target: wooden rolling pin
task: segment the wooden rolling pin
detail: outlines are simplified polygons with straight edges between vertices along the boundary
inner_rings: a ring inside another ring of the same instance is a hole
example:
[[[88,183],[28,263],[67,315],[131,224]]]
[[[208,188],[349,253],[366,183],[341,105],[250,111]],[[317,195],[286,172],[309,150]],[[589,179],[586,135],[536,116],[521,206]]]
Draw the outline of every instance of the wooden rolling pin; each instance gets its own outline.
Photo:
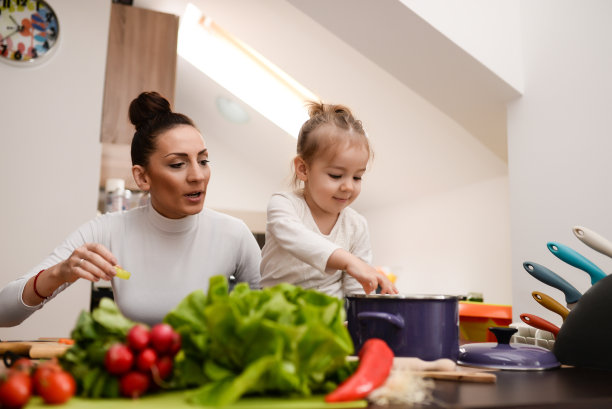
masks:
[[[495,383],[497,378],[495,374],[488,372],[475,372],[458,370],[456,371],[423,371],[413,372],[417,375],[426,378],[442,380],[461,381],[483,383]]]
[[[44,341],[12,341],[10,342],[0,342],[0,355],[3,355],[9,351],[15,354],[36,359],[51,358],[62,355],[71,346],[63,343]]]
[[[457,366],[455,362],[449,359],[440,359],[432,361],[425,361],[419,358],[409,357],[395,357],[392,370],[403,371],[410,371],[416,375],[423,377],[442,380],[448,380],[487,383],[495,383],[497,378],[495,374],[490,372],[480,372],[469,370],[457,370]]]

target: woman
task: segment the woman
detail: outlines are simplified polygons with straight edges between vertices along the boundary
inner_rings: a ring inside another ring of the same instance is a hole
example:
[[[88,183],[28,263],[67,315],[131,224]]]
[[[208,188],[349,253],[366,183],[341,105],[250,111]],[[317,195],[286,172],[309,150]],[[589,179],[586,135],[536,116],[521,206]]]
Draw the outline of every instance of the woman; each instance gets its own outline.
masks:
[[[238,219],[203,208],[210,172],[207,149],[200,133],[191,120],[183,114],[172,112],[169,102],[158,93],[148,92],[139,95],[130,105],[129,116],[136,129],[131,145],[132,171],[136,183],[141,190],[149,192],[151,201],[146,205],[123,213],[111,213],[100,216],[82,226],[72,234],[44,260],[26,275],[10,283],[0,291],[0,326],[16,326],[76,280],[83,279],[91,281],[111,280],[115,299],[124,315],[132,320],[152,325],[158,322],[190,292],[199,288],[206,289],[210,277],[217,274],[232,275],[239,281],[248,282],[252,288],[259,288],[260,249],[246,225]],[[129,281],[116,278],[115,267],[119,264],[132,273]]]

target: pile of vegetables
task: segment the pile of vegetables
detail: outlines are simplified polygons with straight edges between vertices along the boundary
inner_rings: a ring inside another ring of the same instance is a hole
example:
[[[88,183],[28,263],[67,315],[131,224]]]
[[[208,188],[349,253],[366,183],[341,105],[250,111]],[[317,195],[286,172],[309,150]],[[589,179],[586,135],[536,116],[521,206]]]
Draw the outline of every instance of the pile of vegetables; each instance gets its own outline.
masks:
[[[180,348],[180,336],[167,324],[158,324],[150,330],[143,324],[136,323],[124,317],[114,302],[107,298],[103,298],[98,307],[92,312],[82,312],[71,335],[75,343],[60,359],[61,365],[74,375],[80,396],[96,398],[104,397],[113,398],[124,396],[133,398],[167,385],[165,381],[171,376],[173,365],[173,358]]]
[[[37,363],[27,358],[18,358],[13,364],[3,378],[0,379],[0,408],[17,409],[24,407],[33,395],[39,395],[44,403],[53,405],[65,403],[75,394],[76,386],[75,381],[71,374],[61,368],[56,360],[48,360]]]
[[[287,284],[282,284],[262,290],[250,290],[246,283],[239,283],[230,294],[227,281],[222,275],[211,278],[207,295],[202,291],[194,291],[163,319],[181,335],[182,347],[175,359],[174,387],[196,389],[188,393],[188,401],[203,405],[227,405],[248,394],[271,394],[289,396],[308,396],[312,394],[330,392],[353,372],[358,363],[345,360],[353,351],[353,343],[344,325],[345,315],[342,300],[314,291]]]
[[[136,324],[127,332],[126,343],[118,342],[110,346],[105,355],[104,364],[108,373],[119,377],[119,387],[121,395],[128,397],[136,398],[150,391],[155,391],[160,386],[171,376],[173,367],[173,358],[179,350],[181,343],[179,334],[174,331],[169,324],[157,324],[150,330],[142,324]]]
[[[261,290],[251,290],[246,283],[240,283],[229,293],[227,279],[221,275],[210,278],[208,293],[198,290],[187,296],[164,318],[164,322],[149,329],[124,317],[114,302],[104,298],[93,312],[82,312],[71,335],[76,342],[60,359],[62,366],[75,376],[80,396],[96,398],[135,397],[156,389],[187,389],[186,398],[192,403],[208,406],[228,405],[247,395],[306,396],[329,393],[356,371],[359,362],[345,359],[354,352],[352,340],[344,324],[345,316],[343,301],[316,291],[285,284]]]

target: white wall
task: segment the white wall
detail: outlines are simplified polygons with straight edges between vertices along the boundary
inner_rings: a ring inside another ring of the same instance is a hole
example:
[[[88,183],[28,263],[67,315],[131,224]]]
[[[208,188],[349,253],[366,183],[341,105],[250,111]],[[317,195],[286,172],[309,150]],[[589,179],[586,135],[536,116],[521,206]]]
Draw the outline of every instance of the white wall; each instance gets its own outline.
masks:
[[[510,298],[506,168],[504,163],[455,122],[382,69],[284,1],[267,1],[267,7],[259,7],[255,2],[240,2],[242,13],[220,1],[199,0],[210,13],[216,12],[224,26],[256,48],[329,101],[347,103],[363,119],[374,143],[376,158],[372,172],[367,175],[365,189],[369,190],[369,199],[357,202],[356,207],[369,218],[376,264],[395,266],[402,269],[398,285],[406,292],[464,293],[468,291],[482,291],[488,302],[507,303]],[[63,38],[60,50],[47,65],[29,70],[18,70],[0,64],[0,74],[13,80],[2,88],[14,96],[9,105],[10,118],[3,128],[1,137],[7,148],[2,150],[2,189],[11,195],[2,205],[2,247],[4,268],[0,274],[0,286],[29,270],[71,231],[95,214],[100,157],[99,134],[110,1],[98,0],[77,7],[71,0],[55,0],[53,5],[59,15]],[[235,180],[244,180],[244,172],[258,167],[267,151],[258,151],[248,164],[242,157],[235,157],[219,143],[217,157],[231,164],[215,175],[215,190],[231,186],[223,201],[214,199],[209,204],[222,209],[262,211],[265,199],[288,173],[289,154],[272,182],[252,177],[248,191],[256,193],[254,203],[237,204]],[[18,328],[0,330],[0,338],[19,338],[68,335],[80,310],[89,304],[89,285],[80,282]],[[52,102],[38,113],[45,124],[32,129],[22,125],[34,123],[27,108],[33,93]],[[181,110],[199,110],[188,98],[182,98],[177,88],[177,101],[182,104]],[[258,30],[248,32],[244,19],[259,21]],[[17,82],[24,79],[36,81],[23,88]]]
[[[519,91],[523,91],[523,65],[520,38],[520,2],[511,0],[399,0],[404,4],[445,35],[467,52],[477,59],[509,84]]]
[[[508,186],[508,177],[502,176],[459,188],[437,195],[425,197],[417,201],[373,209],[364,213],[369,221],[375,264],[387,266],[398,277],[397,286],[402,293],[417,294],[467,294],[471,292],[483,293],[485,302],[497,304],[511,304],[511,276],[509,268],[510,262],[510,234]]]
[[[225,29],[264,55],[326,101],[348,104],[363,122],[372,140],[376,156],[372,168],[365,176],[362,195],[353,206],[368,218],[372,236],[374,262],[378,265],[396,265],[402,268],[398,273],[398,286],[407,293],[421,292],[463,294],[469,291],[481,291],[488,302],[506,304],[511,300],[510,280],[507,175],[507,165],[472,135],[432,104],[322,26],[284,0],[267,0],[261,3],[242,0],[197,0],[196,5]],[[231,191],[212,193],[206,203],[221,209],[235,209],[241,191],[249,191],[249,205],[260,205],[259,211],[266,211],[260,196],[268,197],[279,185],[278,177],[261,180],[261,160],[271,154],[264,144],[254,156],[254,172],[245,173],[246,166],[225,166],[215,173],[211,181],[215,188],[232,185],[234,198],[224,203],[219,200],[232,198]],[[205,131],[209,121],[204,114],[208,92],[199,92],[194,82],[177,78],[177,107],[188,112]],[[213,144],[216,157],[231,164],[231,151],[221,143],[228,135],[206,132],[204,137]],[[177,1],[157,0],[140,0],[139,7],[159,7],[166,11],[181,12]],[[291,148],[276,173],[282,177],[289,173],[288,164],[294,154]],[[453,255],[448,257],[437,254],[437,245]],[[424,235],[438,238],[437,242],[419,240]],[[452,227],[469,225],[471,231],[458,231]],[[454,221],[449,226],[439,220]]]
[[[2,263],[0,274],[0,286],[28,272],[73,230],[96,214],[100,165],[100,148],[99,141],[108,30],[111,2],[107,0],[90,0],[86,2],[75,2],[71,0],[53,0],[51,4],[59,18],[60,30],[60,47],[49,61],[39,67],[17,68],[0,63],[0,77],[2,81],[2,98],[0,166],[0,189],[2,193],[0,247]],[[89,288],[88,281],[76,284],[18,327],[0,329],[0,339],[25,339],[43,336],[68,336],[80,311],[89,307]]]
[[[612,207],[612,191],[610,187],[612,140],[610,133],[612,126],[612,76],[612,49],[610,42],[612,31],[609,18],[612,13],[612,3],[606,0],[573,1],[569,0],[522,1],[522,37],[524,54],[525,92],[523,97],[510,106],[508,113],[509,168],[512,232],[513,308],[516,320],[520,313],[533,313],[557,324],[561,323],[560,317],[539,306],[531,297],[531,291],[540,290],[565,304],[562,292],[537,281],[523,270],[522,262],[532,261],[550,268],[582,291],[589,289],[590,281],[587,274],[562,262],[548,251],[546,242],[556,241],[566,244],[590,259],[605,271],[612,272],[612,260],[590,249],[573,236],[571,228],[576,225],[585,226],[612,240],[612,225],[610,214]]]

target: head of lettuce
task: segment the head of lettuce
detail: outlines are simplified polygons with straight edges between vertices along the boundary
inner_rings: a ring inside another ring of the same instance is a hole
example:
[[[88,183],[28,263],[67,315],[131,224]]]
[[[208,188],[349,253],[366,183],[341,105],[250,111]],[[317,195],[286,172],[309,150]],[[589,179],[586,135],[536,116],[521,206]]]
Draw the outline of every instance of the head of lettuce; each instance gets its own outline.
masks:
[[[307,396],[332,390],[355,369],[357,363],[347,361],[346,357],[353,353],[353,343],[344,324],[345,316],[342,300],[314,291],[286,284],[260,290],[250,290],[246,283],[240,283],[229,293],[226,277],[216,276],[211,278],[208,293],[198,290],[188,296],[164,318],[182,336],[182,349],[175,361],[175,386],[181,388],[196,388],[187,395],[191,402],[203,405],[220,406],[231,404],[244,395],[258,394],[292,396]]]

